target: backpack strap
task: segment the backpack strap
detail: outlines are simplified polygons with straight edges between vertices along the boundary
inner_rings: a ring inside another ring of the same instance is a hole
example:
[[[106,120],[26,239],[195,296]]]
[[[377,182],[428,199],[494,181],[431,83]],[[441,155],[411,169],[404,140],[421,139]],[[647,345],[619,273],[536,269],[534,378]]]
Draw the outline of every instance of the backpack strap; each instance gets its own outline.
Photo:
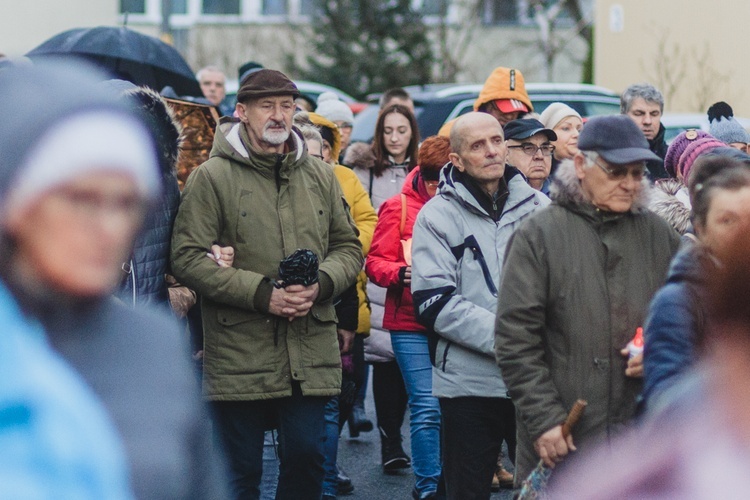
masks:
[[[401,208],[402,206],[400,225],[400,234],[403,239],[403,235],[405,227],[407,215],[407,204],[406,195],[403,193],[401,193]]]

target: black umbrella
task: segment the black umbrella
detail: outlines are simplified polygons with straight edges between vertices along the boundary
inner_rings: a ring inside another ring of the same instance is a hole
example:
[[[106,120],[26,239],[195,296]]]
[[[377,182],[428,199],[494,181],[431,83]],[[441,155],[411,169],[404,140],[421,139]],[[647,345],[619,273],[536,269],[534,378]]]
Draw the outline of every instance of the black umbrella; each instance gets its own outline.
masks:
[[[73,57],[84,58],[110,73],[113,77],[130,81],[137,85],[145,85],[159,91],[166,86],[170,86],[179,94],[185,96],[202,96],[202,92],[193,72],[178,51],[168,44],[156,38],[122,27],[97,27],[95,28],[80,28],[69,30],[54,36],[32,50],[26,55],[33,60],[50,58]]]

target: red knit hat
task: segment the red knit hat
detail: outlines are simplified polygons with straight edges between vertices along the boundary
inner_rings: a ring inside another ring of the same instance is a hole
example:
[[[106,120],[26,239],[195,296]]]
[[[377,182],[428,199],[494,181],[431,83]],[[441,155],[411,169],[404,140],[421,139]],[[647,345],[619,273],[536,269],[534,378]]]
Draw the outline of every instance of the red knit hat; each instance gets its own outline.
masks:
[[[701,155],[709,152],[717,148],[726,146],[726,144],[711,136],[692,141],[685,149],[678,162],[676,170],[682,178],[684,183],[687,184],[692,166],[697,158]]]

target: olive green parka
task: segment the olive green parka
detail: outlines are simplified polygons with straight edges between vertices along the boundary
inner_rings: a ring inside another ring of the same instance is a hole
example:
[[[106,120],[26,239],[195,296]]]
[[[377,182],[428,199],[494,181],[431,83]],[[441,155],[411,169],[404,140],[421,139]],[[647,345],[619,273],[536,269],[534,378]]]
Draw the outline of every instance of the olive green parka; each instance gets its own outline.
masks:
[[[265,154],[252,150],[242,123],[224,118],[218,128],[209,160],[192,173],[185,186],[173,233],[172,248],[172,267],[177,280],[198,292],[201,297],[204,332],[204,392],[210,400],[253,400],[278,398],[292,395],[292,380],[299,381],[303,396],[331,396],[340,393],[341,366],[332,299],[354,282],[363,262],[361,245],[338,183],[330,166],[307,154],[302,138],[293,130],[286,144],[286,154]],[[277,277],[279,262],[299,248],[311,249],[320,260],[320,293],[309,314],[291,321],[268,313],[269,282]],[[206,254],[214,243],[235,248],[235,258],[232,268],[218,267]]]

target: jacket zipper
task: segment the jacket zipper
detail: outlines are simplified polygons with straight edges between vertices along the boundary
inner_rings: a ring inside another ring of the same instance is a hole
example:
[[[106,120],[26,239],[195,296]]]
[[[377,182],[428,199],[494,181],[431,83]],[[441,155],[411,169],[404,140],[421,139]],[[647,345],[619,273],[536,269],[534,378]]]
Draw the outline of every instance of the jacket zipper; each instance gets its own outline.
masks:
[[[281,182],[280,171],[283,159],[283,155],[277,153],[276,158],[276,163],[274,169],[274,173],[277,190],[277,193],[280,192]]]
[[[478,246],[474,245],[469,247],[472,252],[473,252],[475,260],[479,263],[487,286],[494,297],[497,297],[498,292],[485,259],[481,250]]]
[[[131,257],[130,264],[132,288],[132,304],[135,308],[137,295],[136,286],[136,273],[133,259]]]
[[[445,374],[446,369],[447,357],[450,346],[451,348],[452,343],[451,341],[447,341],[445,349],[443,355],[442,370]]]

